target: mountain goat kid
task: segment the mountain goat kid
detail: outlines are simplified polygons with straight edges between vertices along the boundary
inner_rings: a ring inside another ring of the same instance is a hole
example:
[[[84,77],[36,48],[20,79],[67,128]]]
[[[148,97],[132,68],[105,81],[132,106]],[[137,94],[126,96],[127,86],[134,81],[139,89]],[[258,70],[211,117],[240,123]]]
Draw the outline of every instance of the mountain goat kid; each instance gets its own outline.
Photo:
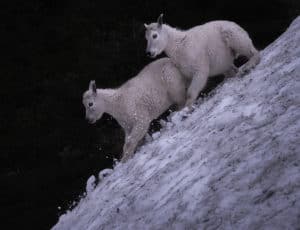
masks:
[[[226,21],[212,21],[185,31],[178,30],[162,22],[162,13],[156,22],[149,25],[145,24],[146,30],[145,34],[147,41],[147,47],[146,51],[149,56],[153,58],[163,52],[169,57],[174,64],[178,67],[182,74],[190,79],[191,83],[187,91],[187,95],[186,106],[190,106],[195,101],[201,90],[205,87],[208,77],[220,74],[227,76],[236,74],[242,75],[258,64],[260,60],[259,52],[255,48],[247,32],[234,22]],[[238,69],[234,66],[233,61],[240,55],[245,56],[249,61]]]
[[[94,123],[102,117],[103,113],[107,113],[113,116],[123,128],[125,132],[125,142],[123,148],[123,155],[121,161],[123,162],[132,157],[135,150],[140,140],[144,137],[148,130],[151,121],[156,118],[169,108],[172,104],[177,104],[180,108],[184,106],[186,93],[185,83],[184,79],[179,71],[172,63],[169,58],[163,58],[149,64],[136,76],[117,89],[97,89],[94,81],[90,81],[89,88],[83,95],[83,101],[86,111],[86,118],[90,123]]]

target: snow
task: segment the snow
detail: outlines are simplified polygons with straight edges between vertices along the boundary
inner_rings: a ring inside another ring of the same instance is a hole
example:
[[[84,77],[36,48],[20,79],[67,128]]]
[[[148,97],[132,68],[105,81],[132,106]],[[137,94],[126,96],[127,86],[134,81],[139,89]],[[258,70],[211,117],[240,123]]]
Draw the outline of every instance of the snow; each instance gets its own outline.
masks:
[[[209,97],[199,100],[192,114],[185,110],[170,115],[169,120],[161,131],[153,135],[136,153],[133,159],[124,164],[118,163],[113,170],[108,170],[99,173],[99,184],[94,188],[95,178],[88,179],[87,194],[74,209],[61,216],[53,230],[136,229],[297,229],[300,225],[300,78],[300,17],[298,17],[284,34],[262,52],[262,60],[256,68],[243,78],[228,79],[215,90]]]
[[[89,194],[95,189],[96,183],[95,185],[96,179],[94,175],[93,175],[87,180],[86,189],[86,193]]]

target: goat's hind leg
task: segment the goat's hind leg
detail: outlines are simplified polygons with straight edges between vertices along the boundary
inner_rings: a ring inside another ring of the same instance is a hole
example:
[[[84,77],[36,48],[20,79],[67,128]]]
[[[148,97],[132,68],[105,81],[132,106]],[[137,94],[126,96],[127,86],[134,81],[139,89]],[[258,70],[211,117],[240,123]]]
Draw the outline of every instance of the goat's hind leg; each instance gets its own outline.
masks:
[[[235,77],[239,70],[233,63],[230,68],[230,69],[227,70],[224,74],[225,78],[228,78]]]
[[[248,60],[245,64],[240,67],[238,72],[237,75],[239,77],[240,77],[250,72],[250,70],[254,68],[260,61],[260,54],[258,50],[257,50],[253,47],[249,53],[247,54],[249,55],[245,55],[248,59]]]
[[[248,61],[240,67],[238,71],[237,76],[240,77],[250,72],[250,70],[254,68],[260,61],[260,54],[259,52],[254,46],[251,39],[249,38],[248,34],[243,34],[243,36],[241,36],[239,43],[237,42],[233,45],[236,46],[231,49],[235,49],[236,54],[239,56],[239,55],[244,56],[248,59]]]
[[[247,32],[243,29],[239,27],[234,27],[236,28],[231,27],[233,28],[226,28],[221,30],[221,36],[223,40],[227,45],[229,49],[233,52],[235,57],[241,56],[245,56],[248,60],[245,64],[240,67],[238,72],[236,76],[241,76],[247,73],[257,65],[260,61],[260,55],[259,51],[255,48],[252,41]]]

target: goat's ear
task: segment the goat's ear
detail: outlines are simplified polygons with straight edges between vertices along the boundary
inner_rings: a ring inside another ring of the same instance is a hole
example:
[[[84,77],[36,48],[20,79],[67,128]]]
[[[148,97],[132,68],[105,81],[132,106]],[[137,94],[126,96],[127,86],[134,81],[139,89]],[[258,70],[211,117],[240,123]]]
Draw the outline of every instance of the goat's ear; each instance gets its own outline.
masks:
[[[158,26],[160,29],[162,27],[163,21],[163,14],[160,14],[160,15],[157,20]]]
[[[145,22],[144,25],[145,29],[148,29],[149,25],[148,26]]]
[[[97,93],[97,89],[96,85],[95,80],[91,80],[93,81],[90,81],[89,86],[89,90],[93,90],[91,91],[96,94]]]

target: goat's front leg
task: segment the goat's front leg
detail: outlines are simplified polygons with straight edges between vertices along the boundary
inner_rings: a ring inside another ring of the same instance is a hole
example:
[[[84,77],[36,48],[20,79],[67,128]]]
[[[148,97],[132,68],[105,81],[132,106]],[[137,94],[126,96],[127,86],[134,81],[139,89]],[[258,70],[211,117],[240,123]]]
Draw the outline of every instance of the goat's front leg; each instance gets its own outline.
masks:
[[[187,100],[185,106],[189,107],[190,108],[197,98],[199,94],[204,88],[207,82],[208,76],[208,71],[206,68],[203,70],[200,71],[202,72],[197,72],[193,77],[190,85],[187,91]]]
[[[123,163],[133,156],[135,150],[140,140],[144,137],[148,130],[150,122],[147,122],[143,121],[138,123],[133,127],[133,128],[130,133],[127,134],[126,132],[125,137],[125,143],[123,149],[123,156],[121,160]]]

